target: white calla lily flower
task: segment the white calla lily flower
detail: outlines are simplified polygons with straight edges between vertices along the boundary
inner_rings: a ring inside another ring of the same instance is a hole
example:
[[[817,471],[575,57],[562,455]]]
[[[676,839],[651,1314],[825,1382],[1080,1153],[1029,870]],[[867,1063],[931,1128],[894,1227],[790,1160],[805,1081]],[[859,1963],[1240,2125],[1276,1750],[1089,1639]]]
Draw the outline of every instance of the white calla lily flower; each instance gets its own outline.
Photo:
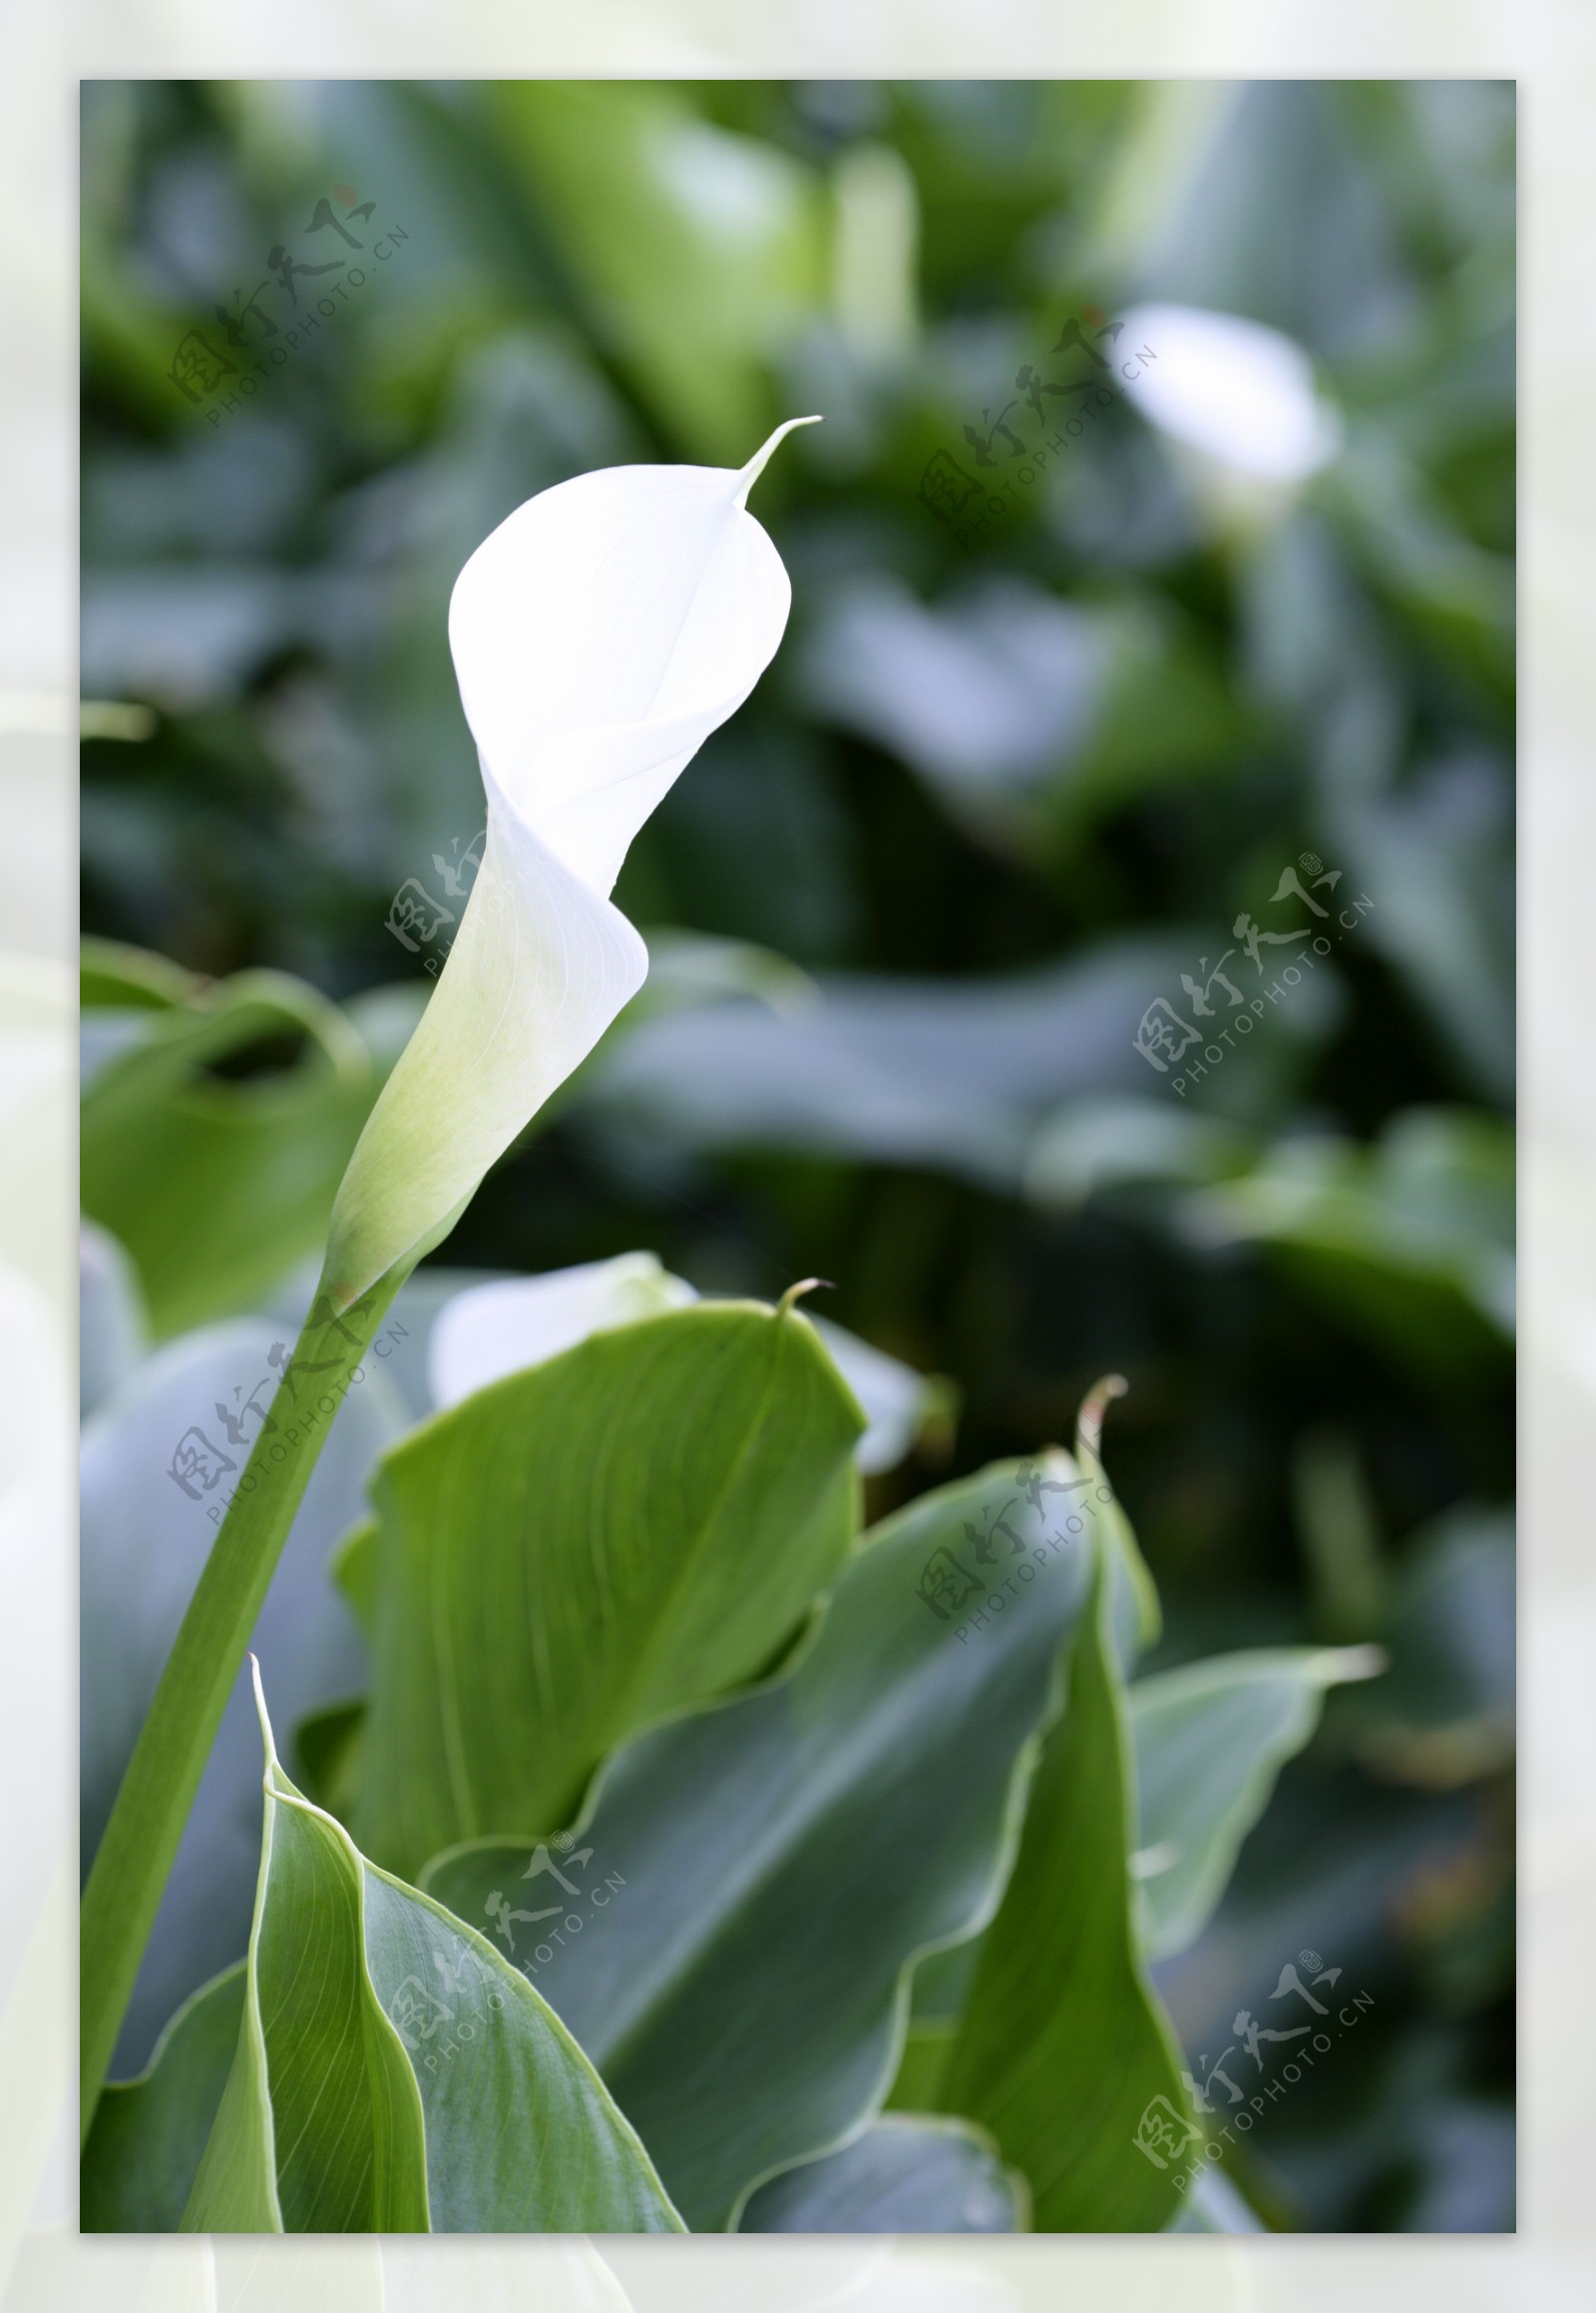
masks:
[[[1270,326],[1232,314],[1170,304],[1148,304],[1124,314],[1118,341],[1129,397],[1155,427],[1234,473],[1262,483],[1289,486],[1304,482],[1338,454],[1345,435],[1340,415],[1318,389],[1309,356],[1297,342]],[[1134,373],[1129,366],[1144,346],[1151,354]]]
[[[494,1381],[563,1352],[594,1334],[618,1328],[698,1300],[694,1287],[664,1270],[653,1253],[636,1252],[536,1276],[496,1281],[464,1290],[445,1304],[434,1323],[427,1349],[429,1387],[436,1407],[447,1407]],[[854,1449],[858,1466],[867,1476],[895,1467],[913,1447],[934,1390],[923,1375],[829,1321],[808,1317],[868,1421]]]
[[[641,938],[608,898],[630,842],[699,746],[746,698],[782,639],[791,599],[786,570],[745,500],[773,449],[801,418],[781,426],[740,472],[705,467],[620,467],[583,475],[539,494],[504,521],[468,560],[453,589],[448,628],[463,704],[478,747],[487,800],[487,845],[471,898],[431,1002],[369,1118],[335,1201],[325,1274],[334,1307],[347,1307],[399,1264],[413,1262],[447,1233],[488,1169],[595,1044],[643,981],[648,958]]]

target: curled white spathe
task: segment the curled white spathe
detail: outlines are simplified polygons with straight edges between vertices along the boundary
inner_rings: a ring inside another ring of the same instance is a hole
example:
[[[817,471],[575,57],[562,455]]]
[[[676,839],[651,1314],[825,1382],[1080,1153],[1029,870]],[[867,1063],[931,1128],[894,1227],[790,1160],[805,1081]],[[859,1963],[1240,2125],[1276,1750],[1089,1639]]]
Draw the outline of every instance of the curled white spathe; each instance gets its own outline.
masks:
[[[437,989],[356,1145],[334,1208],[325,1275],[335,1305],[346,1306],[400,1263],[416,1259],[444,1236],[490,1166],[588,1053],[645,977],[643,941],[608,898],[630,842],[701,743],[746,697],[781,641],[791,587],[778,554],[744,502],[775,446],[802,418],[781,426],[741,471],[687,466],[607,468],[556,486],[518,508],[474,553],[457,578],[449,611],[450,646],[487,793],[487,840],[476,884]]]
[[[1290,485],[1304,481],[1336,456],[1344,440],[1341,418],[1317,387],[1311,362],[1301,346],[1278,330],[1241,316],[1178,305],[1148,304],[1124,314],[1118,344],[1128,395],[1157,428],[1235,472],[1265,482]],[[1139,358],[1144,346],[1152,358]]]

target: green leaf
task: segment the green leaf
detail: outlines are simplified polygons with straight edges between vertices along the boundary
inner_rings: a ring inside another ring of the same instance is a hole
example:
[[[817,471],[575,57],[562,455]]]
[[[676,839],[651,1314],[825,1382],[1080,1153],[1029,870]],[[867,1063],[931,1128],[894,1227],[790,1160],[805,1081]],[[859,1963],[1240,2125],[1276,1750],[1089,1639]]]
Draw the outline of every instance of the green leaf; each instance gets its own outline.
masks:
[[[897,2074],[887,2100],[887,2110],[918,2114],[937,2111],[943,2103],[942,2084],[958,2031],[958,2017],[922,2019],[913,2007]],[[919,1998],[921,1970],[917,1973],[913,1998]],[[979,1952],[979,1943],[961,1949]]]
[[[857,1488],[851,1456],[862,1418],[830,1359],[803,1318],[748,1303],[692,1306],[606,1334],[481,1390],[421,1427],[383,1458],[374,1488],[380,1523],[373,1566],[356,1549],[343,1578],[375,1598],[366,1774],[353,1828],[365,1849],[406,1873],[446,1846],[494,1830],[553,1828],[569,1820],[598,1759],[641,1726],[765,1670],[843,1560],[855,1527]]]
[[[192,1995],[170,2020],[145,2071],[135,2080],[106,2085],[84,2152],[80,2188],[80,2227],[84,2232],[177,2231],[222,2097],[237,2044],[245,1997],[245,1963],[240,1961]]]
[[[1151,1960],[1167,1958],[1195,1941],[1220,1901],[1243,1839],[1263,1813],[1281,1765],[1307,1743],[1318,1723],[1326,1689],[1339,1682],[1372,1677],[1383,1665],[1379,1649],[1328,1649],[1261,1650],[1215,1658],[1139,1681],[1129,1689],[1127,1701],[1140,1804],[1139,1846],[1131,1866],[1140,1886],[1142,1946]]]
[[[1023,2229],[1024,2189],[1022,2181],[1003,2168],[990,2139],[964,2121],[943,2118],[891,2116],[877,2120],[844,2149],[785,2171],[752,2193],[738,2228],[742,2233],[1012,2232]]]
[[[1172,2169],[1143,2154],[1137,2141],[1143,2114],[1162,2098],[1182,2120],[1187,2110],[1177,2042],[1147,1978],[1136,1943],[1126,1859],[1133,1801],[1130,1756],[1111,1629],[1111,1558],[1104,1554],[1071,1656],[1066,1711],[1043,1744],[1012,1876],[990,1931],[942,2087],[943,2105],[989,2129],[1005,2159],[1024,2172],[1033,2195],[1036,2230],[1144,2231],[1161,2229],[1176,2207]]]
[[[769,360],[811,320],[823,297],[826,258],[820,186],[807,166],[769,141],[735,135],[705,122],[679,92],[657,83],[503,83],[494,106],[510,156],[537,192],[540,213],[584,287],[598,333],[691,453],[718,462],[757,435],[768,418]]]
[[[277,1762],[256,1670],[256,1696],[267,1756],[262,1864],[235,2055],[183,2219],[184,2230],[392,2231],[679,2230],[679,2224],[641,2147],[579,2049],[535,1992],[480,1938],[432,1901],[365,1862],[340,1826],[297,1793]]]
[[[1411,1109],[1392,1119],[1373,1148],[1329,1135],[1283,1140],[1244,1178],[1191,1194],[1185,1205],[1190,1232],[1202,1243],[1266,1245],[1281,1272],[1385,1357],[1400,1363],[1431,1387],[1475,1386],[1501,1373],[1514,1328],[1513,1138],[1503,1119],[1439,1108]]]
[[[180,1002],[155,992],[127,1011],[139,1035],[107,1059],[84,1091],[81,1172],[83,1209],[120,1239],[137,1265],[155,1334],[163,1339],[256,1302],[324,1238],[338,1183],[378,1088],[376,1069],[362,1040],[334,1006],[303,983],[277,972],[252,971],[200,987]],[[286,1058],[289,1064],[251,1075],[225,1072]],[[106,969],[98,964],[92,985],[106,993]]]
[[[921,1499],[877,1529],[849,1564],[796,1668],[769,1686],[644,1734],[605,1766],[569,1858],[499,1839],[472,1843],[434,1860],[423,1880],[464,1919],[492,1923],[570,2027],[650,2148],[675,2202],[696,2230],[726,2227],[747,2190],[780,2167],[835,2147],[879,2109],[896,2067],[914,1958],[977,1932],[993,1911],[1013,1848],[1033,1734],[1053,1704],[1058,1640],[1079,1615],[1086,1587],[1079,1547],[1045,1545],[1043,1515],[1023,1503],[1012,1465],[999,1465]],[[1004,1503],[1023,1558],[994,1539],[993,1594],[960,1624],[931,1602],[927,1561],[986,1530],[991,1510]],[[565,1914],[552,1931],[538,1917],[552,1901]],[[552,1868],[573,1892],[560,1906]]]
[[[202,988],[202,978],[162,955],[119,942],[90,937],[83,940],[80,949],[80,1000],[83,1010],[163,1010],[180,1005]]]

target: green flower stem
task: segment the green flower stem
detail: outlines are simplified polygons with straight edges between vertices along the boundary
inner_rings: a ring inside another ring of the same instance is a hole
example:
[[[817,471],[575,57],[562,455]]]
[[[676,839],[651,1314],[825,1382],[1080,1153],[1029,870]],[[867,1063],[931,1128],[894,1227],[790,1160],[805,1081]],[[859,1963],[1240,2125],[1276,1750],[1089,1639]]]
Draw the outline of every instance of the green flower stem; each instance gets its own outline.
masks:
[[[159,1907],[202,1771],[282,1549],[323,1443],[369,1344],[409,1270],[407,1264],[392,1271],[341,1316],[323,1287],[316,1296],[178,1634],[116,1799],[84,1892],[81,1915],[80,2142],[86,2138]]]

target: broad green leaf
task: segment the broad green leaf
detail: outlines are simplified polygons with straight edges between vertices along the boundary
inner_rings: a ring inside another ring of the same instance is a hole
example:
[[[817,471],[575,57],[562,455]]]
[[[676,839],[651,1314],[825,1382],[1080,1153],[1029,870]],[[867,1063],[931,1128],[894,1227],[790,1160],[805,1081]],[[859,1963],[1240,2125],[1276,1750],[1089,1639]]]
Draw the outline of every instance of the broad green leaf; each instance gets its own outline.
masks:
[[[245,1962],[240,1961],[187,1999],[163,2031],[146,2070],[135,2080],[107,2084],[84,2150],[80,2187],[80,2226],[84,2232],[175,2231],[179,2228],[235,2055],[245,1996]]]
[[[464,1289],[440,1310],[429,1341],[428,1369],[434,1405],[447,1406],[511,1372],[545,1360],[599,1331],[608,1331],[698,1300],[694,1287],[664,1271],[655,1254],[635,1252],[541,1275],[502,1279]],[[867,1476],[895,1467],[910,1451],[919,1430],[947,1404],[947,1382],[931,1381],[840,1327],[812,1315],[809,1320],[865,1414],[867,1427],[854,1448],[858,1467]]]
[[[569,1821],[599,1758],[650,1720],[723,1691],[765,1669],[840,1565],[854,1532],[857,1486],[850,1457],[862,1417],[807,1322],[794,1312],[730,1303],[690,1307],[591,1338],[560,1356],[491,1385],[420,1427],[383,1458],[374,1488],[380,1523],[368,1572],[375,1601],[365,1778],[354,1829],[369,1853],[408,1873],[445,1846],[496,1829],[549,1830]]]
[[[266,1751],[262,1861],[240,2024],[232,2065],[182,2222],[186,2230],[392,2231],[679,2230],[646,2156],[579,2049],[534,1991],[482,1939],[431,1900],[366,1863],[340,1826],[297,1793],[277,1762],[256,1670],[256,1695]]]
[[[1004,2169],[990,2140],[969,2124],[954,2119],[894,2116],[877,2120],[845,2148],[781,2173],[752,2193],[737,2228],[741,2233],[1011,2232],[1023,2229],[1025,2195],[1022,2181]]]
[[[134,1014],[140,1035],[102,1065],[84,1092],[80,1183],[84,1210],[119,1238],[136,1264],[156,1336],[167,1337],[252,1304],[323,1240],[340,1178],[378,1088],[377,1070],[361,1038],[335,1008],[306,984],[278,972],[249,971]],[[268,1074],[233,1075],[250,1052],[287,1063]]]
[[[778,2168],[836,2146],[879,2109],[897,2065],[913,1959],[979,1931],[994,1907],[1011,1855],[1035,1732],[1053,1703],[1059,1638],[1078,1618],[1086,1586],[1080,1545],[1048,1546],[1051,1507],[1031,1508],[1011,1465],[999,1465],[921,1499],[877,1529],[849,1564],[797,1666],[768,1687],[645,1733],[605,1765],[573,1849],[487,1839],[437,1857],[424,1882],[463,1918],[490,1926],[561,2014],[650,2148],[675,2202],[696,2230],[732,2223],[744,2193]],[[937,1591],[946,1552],[973,1553],[972,1532],[990,1555],[992,1594],[967,1600],[962,1621]],[[1006,1503],[1011,1541],[990,1523]]]
[[[1280,1766],[1306,1744],[1318,1724],[1325,1692],[1334,1683],[1371,1677],[1383,1667],[1378,1649],[1266,1649],[1211,1659],[1136,1682],[1126,1696],[1139,1801],[1139,1845],[1131,1863],[1140,1891],[1142,1948],[1152,1960],[1167,1958],[1191,1944],[1206,1926],[1228,1882],[1242,1841],[1264,1811]]]
[[[1161,2229],[1176,2206],[1171,2168],[1139,2147],[1145,2114],[1166,2104],[1183,2123],[1187,2111],[1177,2042],[1152,1989],[1136,1944],[1127,1854],[1135,1798],[1111,1625],[1111,1557],[1100,1558],[1090,1606],[1073,1641],[1066,1710],[1043,1743],[1012,1875],[990,1930],[941,2090],[944,2107],[983,2125],[1030,2184],[1037,2231],[1144,2231]]]

